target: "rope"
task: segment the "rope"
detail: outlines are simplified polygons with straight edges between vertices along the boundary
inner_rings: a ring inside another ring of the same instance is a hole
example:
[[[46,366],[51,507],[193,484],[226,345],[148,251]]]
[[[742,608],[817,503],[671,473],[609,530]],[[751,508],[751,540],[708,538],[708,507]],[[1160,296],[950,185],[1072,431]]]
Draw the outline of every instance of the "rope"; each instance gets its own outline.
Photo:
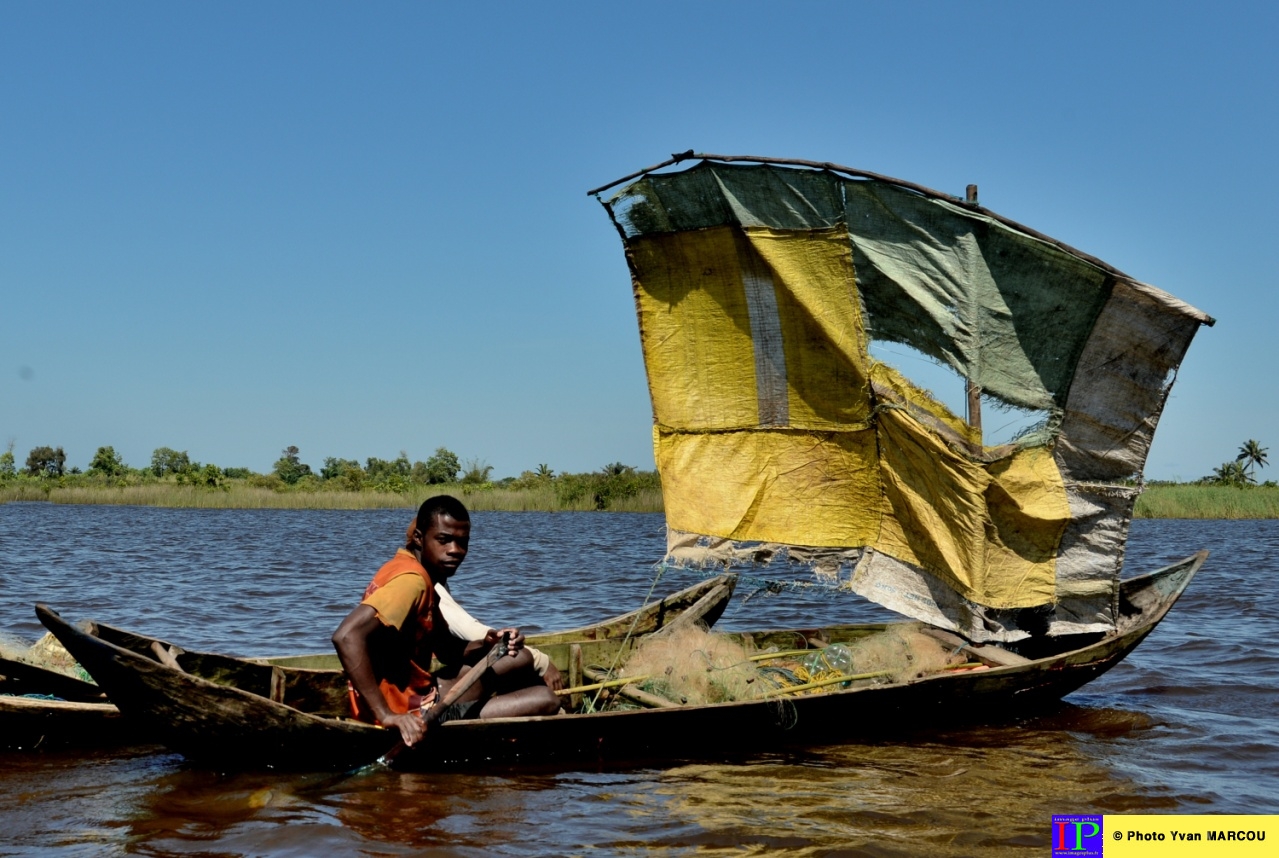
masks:
[[[621,657],[634,633],[643,610],[649,603],[657,585],[660,581],[668,567],[667,563],[663,562],[655,565],[656,572],[649,589],[640,608],[637,612],[631,625],[618,648],[613,663],[607,671],[607,675],[614,675],[618,667]],[[589,705],[590,711],[595,711],[600,697],[604,693],[604,688],[597,689]]]
[[[807,580],[771,578],[739,571],[743,567],[759,568],[770,565],[774,560],[780,565],[789,565],[796,569],[796,574],[814,574],[812,564],[794,560],[787,561],[779,558],[763,562],[710,562],[704,563],[677,561],[672,563],[668,557],[653,567],[660,570],[671,568],[698,574],[705,579],[728,573],[735,575],[740,587],[755,587],[743,597],[732,610],[737,611],[752,599],[761,594],[778,595],[787,591],[825,591],[831,594],[849,592],[849,580],[837,577],[826,580]]]

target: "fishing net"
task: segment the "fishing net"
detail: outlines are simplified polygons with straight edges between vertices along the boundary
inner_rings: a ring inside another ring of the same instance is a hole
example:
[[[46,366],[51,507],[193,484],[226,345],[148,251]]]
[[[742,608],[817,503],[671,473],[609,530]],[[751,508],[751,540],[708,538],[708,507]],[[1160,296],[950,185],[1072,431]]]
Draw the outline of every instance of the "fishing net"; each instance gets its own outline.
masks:
[[[0,658],[22,663],[65,675],[69,677],[88,682],[93,681],[89,674],[83,669],[52,634],[47,633],[33,644],[12,633],[0,633]]]
[[[32,644],[19,636],[8,632],[0,632],[0,657],[13,659],[19,655],[24,654],[31,648]]]
[[[693,627],[651,637],[641,642],[620,672],[621,678],[632,678],[635,687],[675,702],[690,705],[771,698],[800,694],[818,694],[859,685],[907,682],[964,663],[965,659],[920,630],[920,625],[902,623],[847,643],[835,643],[820,649],[783,651],[774,648],[760,652],[731,636]]]
[[[638,684],[641,689],[679,703],[697,704],[756,699],[767,695],[771,687],[759,682],[760,675],[745,646],[741,643],[695,626],[645,638],[620,672],[623,677],[648,676]]]

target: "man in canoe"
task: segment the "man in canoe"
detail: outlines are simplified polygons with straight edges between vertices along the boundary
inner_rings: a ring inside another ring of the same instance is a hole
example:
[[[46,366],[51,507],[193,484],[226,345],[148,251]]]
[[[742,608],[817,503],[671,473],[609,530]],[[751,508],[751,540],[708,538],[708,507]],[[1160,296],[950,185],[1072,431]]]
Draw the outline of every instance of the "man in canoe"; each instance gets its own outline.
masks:
[[[449,579],[455,570],[444,569],[439,576],[432,575],[439,618],[443,620],[449,633],[455,638],[463,642],[495,639],[499,632],[470,615],[453,597],[449,585]],[[564,688],[564,681],[561,673],[546,654],[526,645],[523,649],[531,658],[530,668],[553,692]],[[414,534],[418,527],[418,520],[415,516],[406,533],[406,544],[412,544],[416,538]],[[518,669],[512,668],[509,672],[513,681],[518,675]],[[521,684],[532,685],[527,676]],[[472,656],[468,663],[474,663],[479,658]],[[446,660],[438,651],[435,657]]]
[[[486,718],[554,714],[559,710],[559,697],[532,671],[532,660],[517,629],[490,630],[481,641],[460,642],[449,633],[439,615],[434,582],[448,580],[467,555],[470,533],[469,513],[455,497],[437,496],[423,502],[405,546],[375,575],[359,605],[343,620],[332,639],[351,685],[353,710],[357,718],[398,730],[406,745],[414,745],[426,731],[421,715],[495,645],[504,633],[510,635],[510,657],[503,657],[440,718],[439,722],[470,717]],[[458,672],[451,678],[432,676],[429,670],[433,654]]]

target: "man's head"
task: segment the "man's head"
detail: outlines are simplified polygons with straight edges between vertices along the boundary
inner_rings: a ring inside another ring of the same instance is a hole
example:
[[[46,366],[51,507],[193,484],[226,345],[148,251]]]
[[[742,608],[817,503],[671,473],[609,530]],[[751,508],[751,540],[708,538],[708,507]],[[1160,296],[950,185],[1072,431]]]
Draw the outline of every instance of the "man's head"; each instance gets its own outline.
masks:
[[[461,502],[451,496],[439,495],[428,499],[420,506],[417,514],[407,533],[409,549],[418,549],[423,566],[434,580],[445,580],[453,574],[466,556],[469,544],[470,528],[469,513]]]

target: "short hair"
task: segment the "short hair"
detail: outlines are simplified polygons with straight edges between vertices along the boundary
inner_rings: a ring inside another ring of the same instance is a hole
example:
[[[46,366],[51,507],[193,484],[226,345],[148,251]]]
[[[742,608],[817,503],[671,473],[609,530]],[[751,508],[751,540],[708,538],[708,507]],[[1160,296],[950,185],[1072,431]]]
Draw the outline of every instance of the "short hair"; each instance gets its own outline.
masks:
[[[438,495],[429,498],[420,505],[413,525],[423,530],[430,526],[430,522],[437,516],[447,516],[459,521],[470,521],[469,512],[461,501],[450,495]]]

